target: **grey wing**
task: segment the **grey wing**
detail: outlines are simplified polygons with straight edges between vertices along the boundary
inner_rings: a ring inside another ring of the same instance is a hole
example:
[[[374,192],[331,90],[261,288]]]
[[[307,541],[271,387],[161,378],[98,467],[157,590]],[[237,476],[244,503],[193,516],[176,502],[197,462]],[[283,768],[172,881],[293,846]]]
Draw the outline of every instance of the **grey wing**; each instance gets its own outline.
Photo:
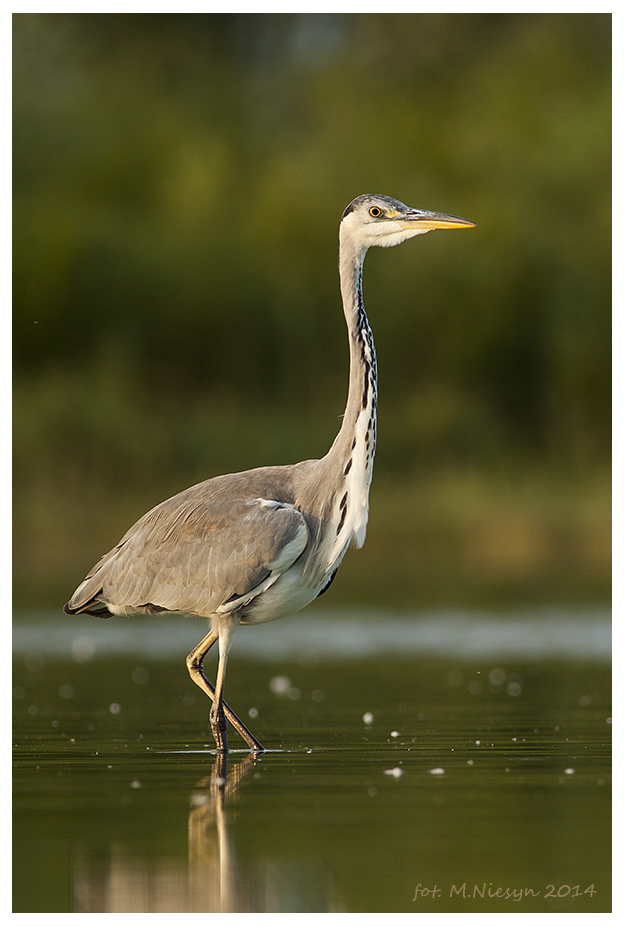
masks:
[[[302,553],[308,541],[308,528],[302,513],[289,503],[257,498],[249,500],[217,497],[202,498],[201,494],[185,492],[159,505],[136,523],[115,547],[96,564],[65,607],[67,614],[85,611],[100,615],[138,611],[154,612],[164,610],[206,616],[231,611],[248,602],[271,585]]]

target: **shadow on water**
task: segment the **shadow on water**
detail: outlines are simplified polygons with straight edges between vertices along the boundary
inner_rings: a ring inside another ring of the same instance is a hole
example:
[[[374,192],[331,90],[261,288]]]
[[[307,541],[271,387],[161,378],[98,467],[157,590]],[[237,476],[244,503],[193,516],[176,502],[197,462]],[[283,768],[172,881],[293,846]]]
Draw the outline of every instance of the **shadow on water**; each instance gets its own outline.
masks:
[[[319,621],[321,644],[286,627],[282,654],[251,659],[244,646],[230,668],[227,697],[269,749],[259,758],[232,749],[227,763],[211,750],[206,700],[189,682],[176,629],[166,649],[162,627],[142,625],[143,647],[121,640],[101,646],[100,629],[132,633],[132,623],[79,622],[63,632],[39,616],[16,623],[14,668],[15,818],[14,910],[24,912],[514,912],[593,913],[610,911],[609,678],[607,615],[557,616],[536,643],[535,628],[504,630],[504,620],[473,618],[473,635],[454,618],[455,634],[449,639],[449,617],[439,619],[448,652],[433,640],[432,622],[410,619],[419,644],[411,647],[407,617],[400,648],[384,652],[372,627],[362,620],[359,653],[349,655],[345,643],[355,630],[350,618]]]

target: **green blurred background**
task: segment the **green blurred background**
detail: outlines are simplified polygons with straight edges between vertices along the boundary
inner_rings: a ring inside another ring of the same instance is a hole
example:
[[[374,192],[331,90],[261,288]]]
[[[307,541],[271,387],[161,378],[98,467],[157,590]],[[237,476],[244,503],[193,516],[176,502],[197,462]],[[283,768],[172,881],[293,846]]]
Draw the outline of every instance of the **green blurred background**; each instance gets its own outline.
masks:
[[[416,607],[605,603],[610,595],[610,316],[611,18],[603,14],[16,14],[14,20],[14,426],[15,604],[22,609],[59,609],[91,566],[147,508],[190,484],[226,471],[323,455],[339,427],[347,389],[347,343],[338,290],[337,229],[342,209],[361,192],[386,193],[409,204],[466,216],[479,225],[468,232],[429,235],[397,250],[370,252],[363,285],[380,361],[379,443],[367,545],[346,559],[326,605]]]

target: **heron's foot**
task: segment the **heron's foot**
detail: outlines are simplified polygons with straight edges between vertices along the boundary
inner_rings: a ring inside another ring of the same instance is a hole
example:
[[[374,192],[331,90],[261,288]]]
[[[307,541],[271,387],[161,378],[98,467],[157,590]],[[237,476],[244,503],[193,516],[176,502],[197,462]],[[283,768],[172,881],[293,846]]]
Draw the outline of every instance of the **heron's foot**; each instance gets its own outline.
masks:
[[[227,720],[224,712],[222,703],[217,706],[214,702],[210,712],[210,721],[212,733],[216,744],[217,751],[220,753],[228,753],[227,736]]]

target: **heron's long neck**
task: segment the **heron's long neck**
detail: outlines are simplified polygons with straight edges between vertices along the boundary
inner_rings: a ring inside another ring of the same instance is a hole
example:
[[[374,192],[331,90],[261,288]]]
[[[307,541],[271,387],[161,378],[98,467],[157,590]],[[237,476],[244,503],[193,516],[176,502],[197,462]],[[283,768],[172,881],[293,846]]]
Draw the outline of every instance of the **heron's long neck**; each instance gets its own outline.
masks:
[[[362,293],[362,272],[365,250],[357,248],[341,237],[340,246],[340,276],[343,305],[349,336],[350,366],[348,398],[341,429],[328,455],[332,459],[332,471],[339,474],[336,488],[336,540],[333,551],[343,550],[350,538],[359,548],[364,543],[368,513],[368,501],[376,442],[377,372],[376,357],[372,334],[364,308]]]

